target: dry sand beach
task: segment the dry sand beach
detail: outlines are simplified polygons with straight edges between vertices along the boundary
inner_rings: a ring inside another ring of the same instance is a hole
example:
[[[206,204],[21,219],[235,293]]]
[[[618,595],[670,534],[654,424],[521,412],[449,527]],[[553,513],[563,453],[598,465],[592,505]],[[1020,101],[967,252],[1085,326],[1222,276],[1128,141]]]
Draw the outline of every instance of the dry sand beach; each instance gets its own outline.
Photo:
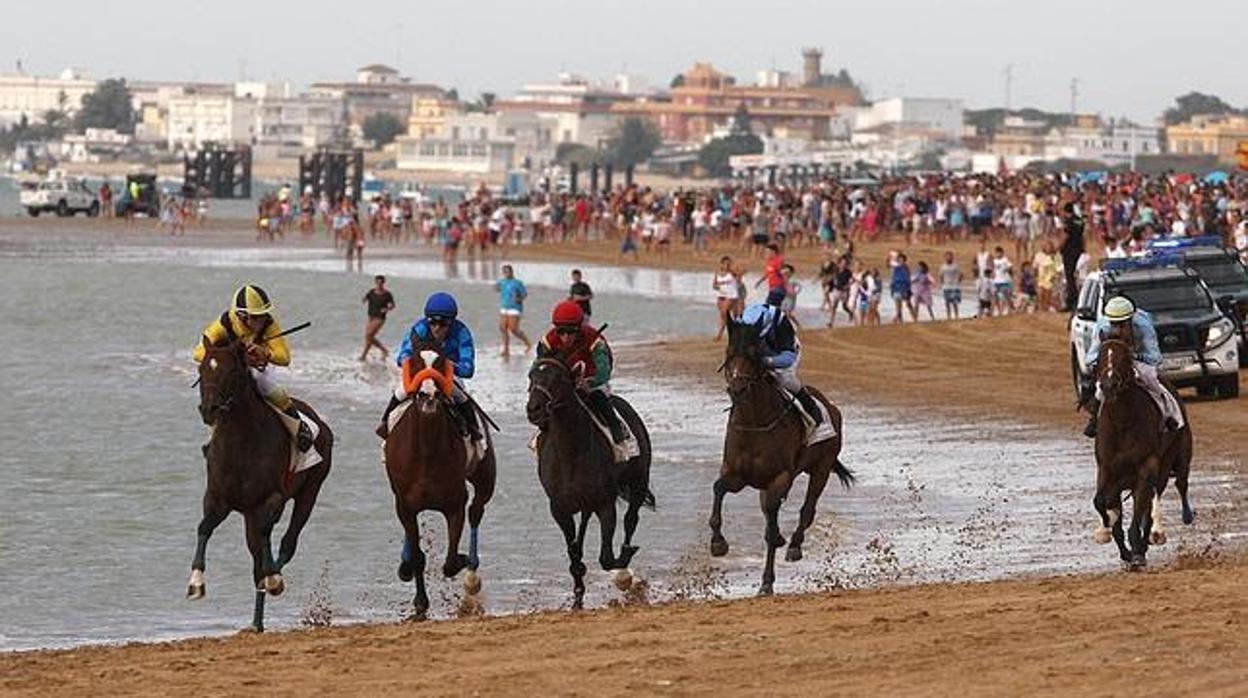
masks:
[[[686,602],[448,621],[315,629],[225,638],[0,655],[0,693],[15,695],[167,695],[186,691],[204,695],[279,694],[564,695],[739,694],[772,695],[1012,695],[1031,694],[1244,695],[1248,690],[1248,586],[1243,549],[1215,544],[1184,550],[1144,572],[836,591],[755,600]],[[1003,418],[1078,437],[1082,417],[1073,411],[1063,315],[1040,316],[803,332],[803,377],[832,396],[845,395],[910,412],[938,430],[946,420],[975,421],[991,440],[993,419]],[[1217,456],[1222,466],[1244,474],[1243,448],[1248,402],[1189,400],[1199,470],[1202,456]],[[723,348],[706,337],[659,344],[660,365],[714,383]],[[615,243],[518,249],[512,257],[614,264]],[[250,244],[251,236],[238,224],[220,223],[187,236],[196,244]],[[156,240],[148,225],[128,231],[118,222],[98,225],[101,241]],[[861,247],[859,256],[882,265],[888,242]],[[708,269],[677,246],[672,268]],[[820,253],[805,250],[791,256],[808,275]],[[937,260],[942,247],[912,250],[911,260]],[[957,245],[963,267],[971,266],[973,245]],[[1089,541],[1087,555],[1110,555]],[[31,221],[6,221],[1,225],[30,227]]]

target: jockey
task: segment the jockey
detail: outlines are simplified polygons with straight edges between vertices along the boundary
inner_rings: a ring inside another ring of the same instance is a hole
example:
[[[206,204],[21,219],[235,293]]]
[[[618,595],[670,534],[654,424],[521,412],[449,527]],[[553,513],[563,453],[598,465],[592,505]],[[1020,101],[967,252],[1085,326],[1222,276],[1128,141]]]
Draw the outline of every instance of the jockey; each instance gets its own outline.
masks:
[[[815,398],[805,389],[797,376],[797,369],[801,355],[801,347],[791,320],[777,306],[768,303],[750,305],[740,317],[743,324],[761,326],[759,333],[764,352],[763,362],[771,371],[778,384],[794,396],[816,427],[822,423],[823,417]]]
[[[609,382],[613,368],[613,359],[609,346],[600,332],[586,324],[584,310],[576,301],[566,300],[556,305],[552,314],[552,328],[540,339],[536,353],[536,359],[553,358],[564,364],[578,376],[579,388],[596,416],[609,428],[613,442],[618,445],[626,440],[627,434],[610,401],[611,392]]]
[[[273,305],[265,291],[258,286],[247,284],[235,291],[231,309],[224,312],[204,329],[203,336],[193,351],[193,358],[198,364],[205,356],[204,337],[213,345],[236,340],[244,343],[249,370],[261,396],[299,424],[296,443],[298,449],[304,453],[312,446],[313,440],[310,430],[300,417],[287,391],[277,383],[276,367],[287,367],[291,360],[291,353],[285,337],[277,337],[282,331],[273,313]]]
[[[454,408],[453,412],[460,424],[461,429],[475,441],[479,441],[482,436],[477,420],[475,405],[469,399],[461,380],[471,378],[475,371],[475,352],[472,334],[466,324],[459,320],[457,302],[451,294],[444,292],[436,292],[429,296],[425,305],[423,318],[414,323],[406,335],[395,360],[401,368],[414,351],[414,345],[419,341],[432,342],[453,364],[453,388],[451,398]],[[384,439],[388,436],[388,416],[407,396],[404,388],[401,384],[392,396],[382,418],[377,434]]]
[[[1155,401],[1161,410],[1166,428],[1173,431],[1180,427],[1181,411],[1176,401],[1158,381],[1157,369],[1163,361],[1152,317],[1142,309],[1137,310],[1129,298],[1116,295],[1105,304],[1103,316],[1095,326],[1091,343],[1085,358],[1086,374],[1095,377],[1102,341],[1111,338],[1123,339],[1133,347],[1135,373],[1139,382]],[[1081,395],[1089,413],[1089,421],[1084,431],[1085,436],[1095,437],[1097,432],[1097,420],[1100,404],[1094,384],[1090,382],[1081,386]]]

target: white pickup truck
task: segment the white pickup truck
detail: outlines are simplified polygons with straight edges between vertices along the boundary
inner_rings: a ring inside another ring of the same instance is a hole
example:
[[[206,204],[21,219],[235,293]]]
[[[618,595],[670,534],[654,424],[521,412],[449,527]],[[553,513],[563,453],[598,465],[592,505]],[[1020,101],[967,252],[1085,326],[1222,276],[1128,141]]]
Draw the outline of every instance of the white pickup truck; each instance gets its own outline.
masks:
[[[66,217],[81,212],[93,217],[99,215],[100,203],[95,193],[79,180],[71,179],[55,179],[41,182],[33,187],[23,188],[19,195],[20,204],[33,218],[44,212],[54,212],[59,216]]]

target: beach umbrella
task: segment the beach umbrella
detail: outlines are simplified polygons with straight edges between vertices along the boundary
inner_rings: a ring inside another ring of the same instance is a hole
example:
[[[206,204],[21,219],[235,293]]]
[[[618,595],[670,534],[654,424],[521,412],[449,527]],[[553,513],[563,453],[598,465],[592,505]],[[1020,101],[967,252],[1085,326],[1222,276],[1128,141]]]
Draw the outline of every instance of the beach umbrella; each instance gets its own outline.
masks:
[[[1205,175],[1204,180],[1207,184],[1219,185],[1227,183],[1228,179],[1228,174],[1223,171],[1212,171]]]

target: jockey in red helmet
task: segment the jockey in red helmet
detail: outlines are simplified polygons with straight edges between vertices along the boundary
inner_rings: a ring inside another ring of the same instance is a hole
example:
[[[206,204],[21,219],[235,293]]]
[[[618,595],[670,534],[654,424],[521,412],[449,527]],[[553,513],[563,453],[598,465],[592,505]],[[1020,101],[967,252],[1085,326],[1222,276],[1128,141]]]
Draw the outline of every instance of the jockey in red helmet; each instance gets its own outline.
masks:
[[[553,358],[561,362],[579,377],[579,386],[586,401],[599,419],[609,427],[614,442],[619,445],[627,436],[610,400],[611,393],[609,383],[613,367],[613,359],[609,346],[601,333],[585,323],[585,315],[581,306],[575,301],[564,301],[555,306],[552,315],[552,327],[540,340],[535,354],[538,359]]]

